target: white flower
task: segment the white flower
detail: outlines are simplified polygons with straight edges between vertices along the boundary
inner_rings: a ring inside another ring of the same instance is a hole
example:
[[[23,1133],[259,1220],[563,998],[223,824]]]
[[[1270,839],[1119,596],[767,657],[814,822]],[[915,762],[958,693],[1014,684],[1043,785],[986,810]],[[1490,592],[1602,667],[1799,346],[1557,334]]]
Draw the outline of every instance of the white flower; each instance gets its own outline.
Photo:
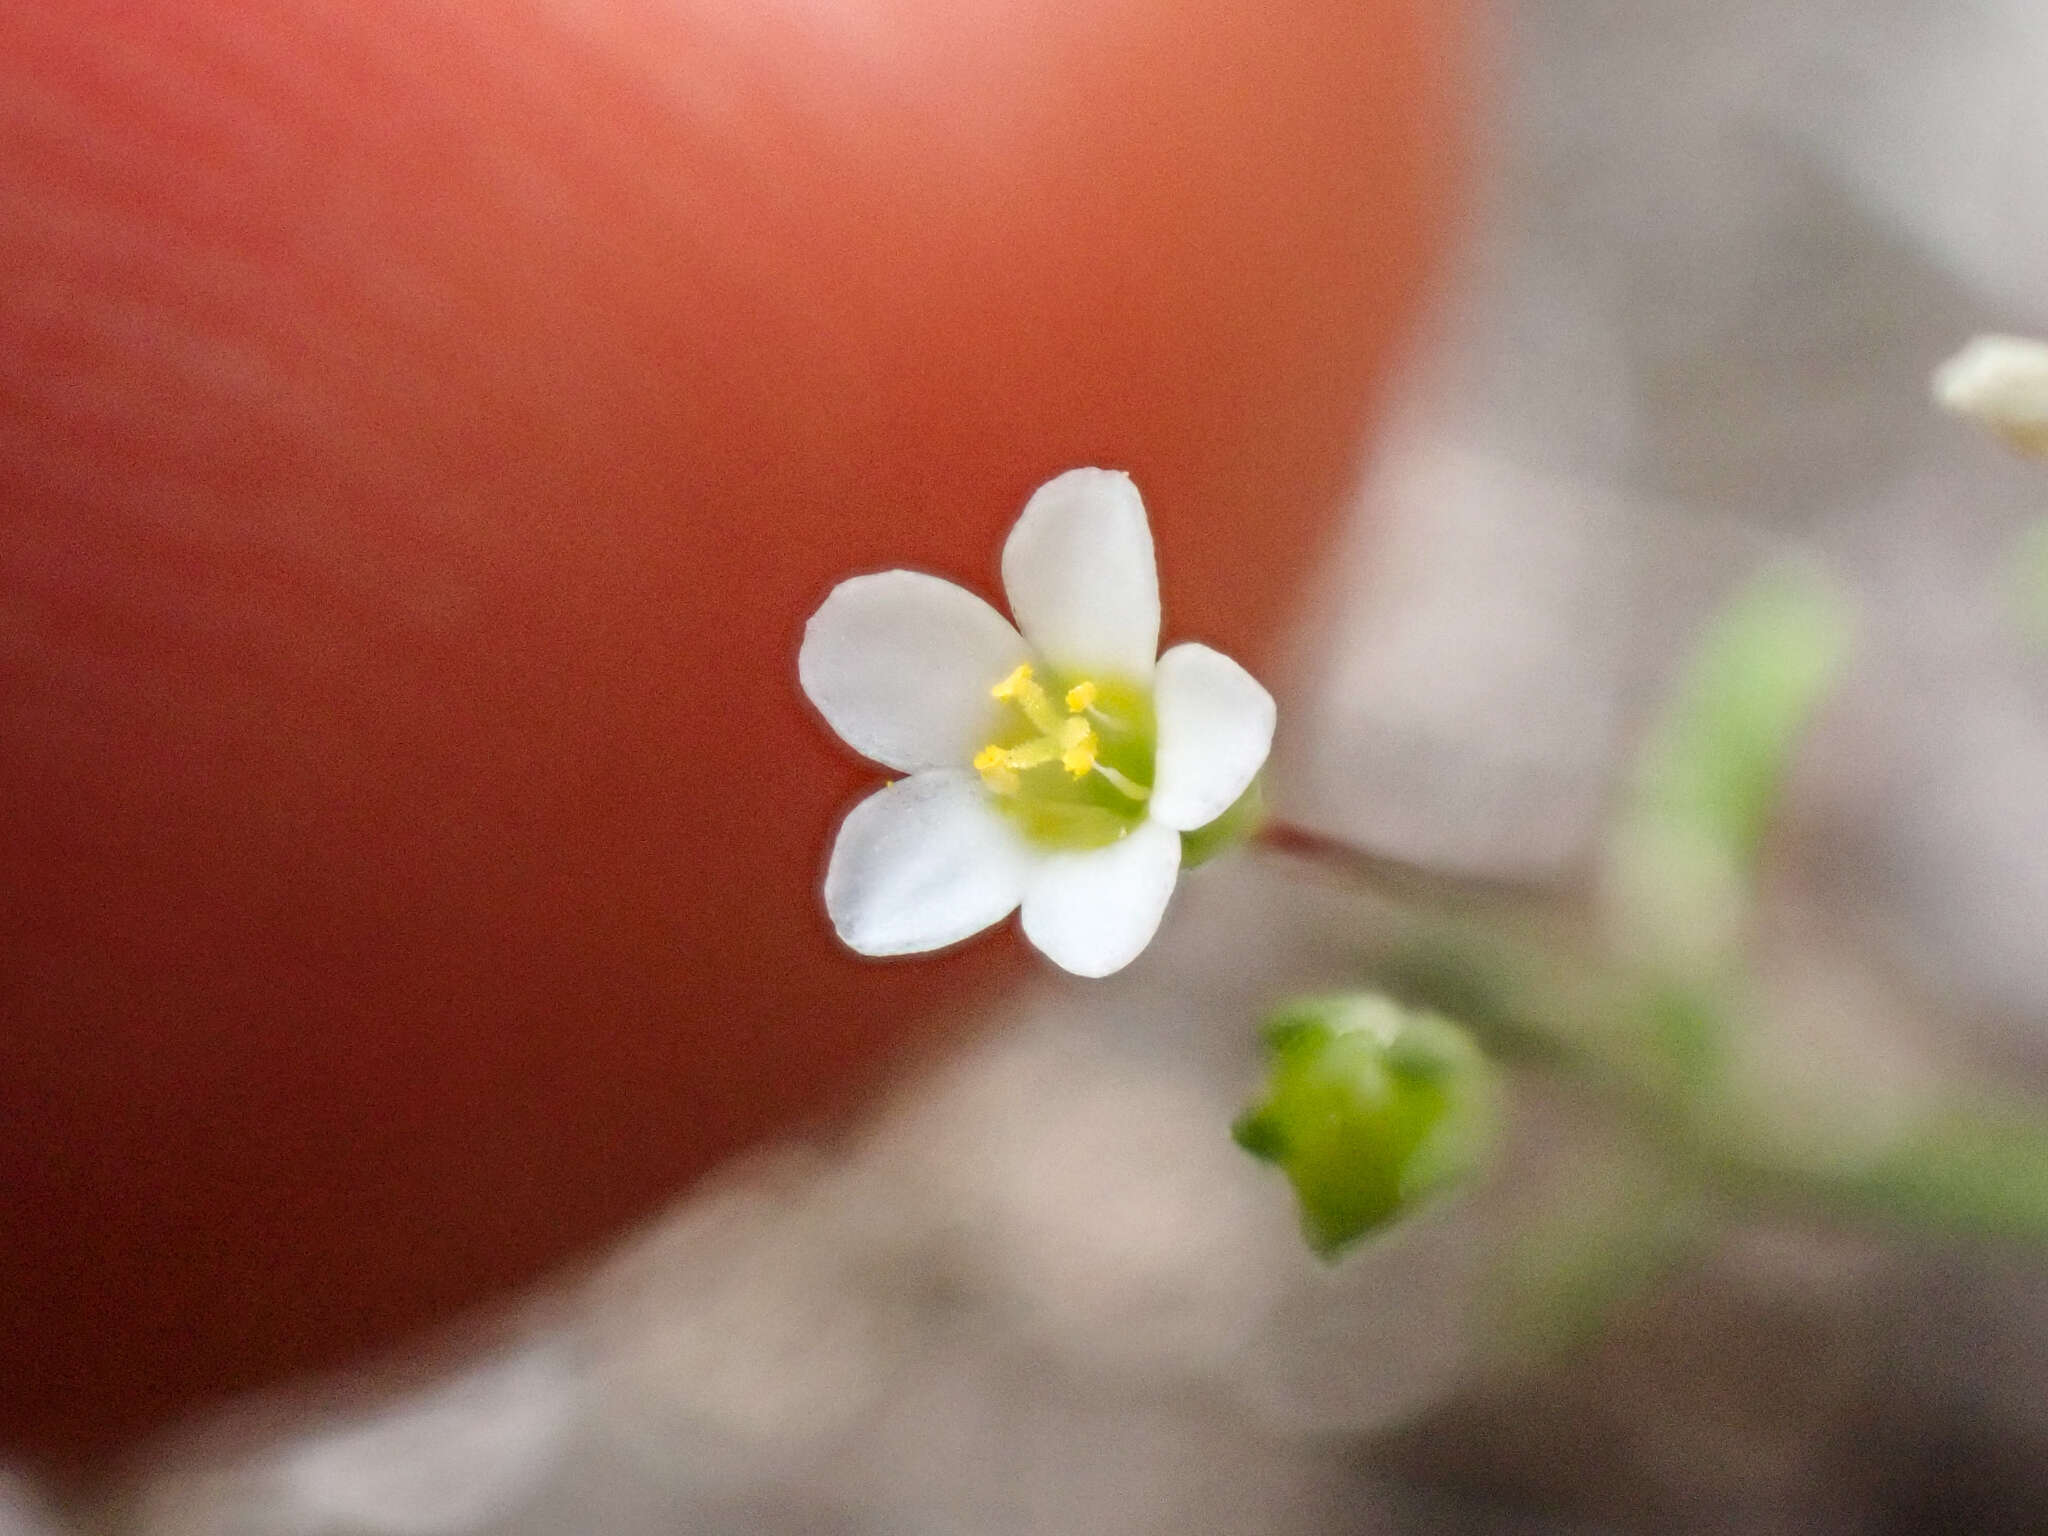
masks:
[[[840,828],[825,878],[825,903],[839,936],[857,952],[880,956],[931,951],[970,937],[1021,908],[1024,935],[1054,962],[1077,975],[1106,976],[1133,961],[1155,934],[1181,869],[1183,834],[1216,822],[1250,787],[1270,749],[1276,709],[1269,693],[1237,663],[1202,644],[1183,644],[1157,656],[1161,613],[1151,533],[1136,487],[1123,473],[1081,468],[1055,478],[1033,494],[1004,546],[1001,571],[1016,628],[979,597],[935,577],[899,569],[841,582],[808,622],[798,664],[802,688],[839,736],[861,754],[905,775],[856,805]]]
[[[2036,340],[2000,335],[1979,336],[1937,370],[1932,385],[1937,402],[1954,414],[1971,419],[2022,453],[2048,457],[2048,345]]]

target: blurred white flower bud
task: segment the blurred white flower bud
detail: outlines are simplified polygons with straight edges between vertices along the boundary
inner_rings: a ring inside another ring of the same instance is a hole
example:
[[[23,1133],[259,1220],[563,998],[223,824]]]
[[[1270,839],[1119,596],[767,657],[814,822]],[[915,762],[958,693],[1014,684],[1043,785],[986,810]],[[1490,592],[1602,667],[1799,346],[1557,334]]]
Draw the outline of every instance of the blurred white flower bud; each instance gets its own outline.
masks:
[[[1989,430],[2019,452],[2048,458],[2048,342],[2001,335],[1978,336],[1935,372],[1932,382],[1933,393],[1940,406]]]

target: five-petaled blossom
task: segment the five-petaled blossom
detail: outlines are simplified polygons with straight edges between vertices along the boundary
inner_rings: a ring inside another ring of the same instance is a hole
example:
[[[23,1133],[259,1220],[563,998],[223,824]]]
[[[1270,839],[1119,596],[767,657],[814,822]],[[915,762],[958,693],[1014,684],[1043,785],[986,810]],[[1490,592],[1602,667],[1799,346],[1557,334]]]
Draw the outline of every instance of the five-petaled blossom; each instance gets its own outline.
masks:
[[[841,939],[858,952],[878,956],[928,952],[974,935],[1021,907],[1024,935],[1057,965],[1082,976],[1106,976],[1133,961],[1155,934],[1182,867],[1182,834],[1211,826],[1246,793],[1267,757],[1276,718],[1272,696],[1236,662],[1203,644],[1185,643],[1157,655],[1161,613],[1151,531],[1135,485],[1122,473],[1080,468],[1053,479],[1031,497],[1002,550],[1002,576],[1016,627],[968,590],[929,575],[898,569],[841,582],[809,621],[798,662],[802,688],[841,738],[862,755],[906,775],[856,804],[840,828],[825,877],[825,904]]]

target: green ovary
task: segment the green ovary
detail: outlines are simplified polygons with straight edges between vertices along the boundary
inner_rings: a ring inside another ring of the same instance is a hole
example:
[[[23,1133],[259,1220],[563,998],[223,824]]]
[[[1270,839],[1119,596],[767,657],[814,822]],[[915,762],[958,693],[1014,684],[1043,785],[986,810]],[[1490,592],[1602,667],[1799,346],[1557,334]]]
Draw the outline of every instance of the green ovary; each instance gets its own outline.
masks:
[[[1034,844],[1053,849],[1079,851],[1115,843],[1143,821],[1155,768],[1156,726],[1149,690],[1122,679],[1023,667],[991,690],[1005,705],[1001,722],[975,763],[997,804]]]

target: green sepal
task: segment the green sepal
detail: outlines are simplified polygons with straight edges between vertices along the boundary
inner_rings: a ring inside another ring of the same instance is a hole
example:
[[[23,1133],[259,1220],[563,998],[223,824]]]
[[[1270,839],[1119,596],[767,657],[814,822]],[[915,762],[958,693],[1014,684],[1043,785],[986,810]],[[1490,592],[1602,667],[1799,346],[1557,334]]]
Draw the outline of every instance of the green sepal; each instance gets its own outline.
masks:
[[[1192,869],[1243,843],[1256,833],[1266,817],[1261,779],[1255,778],[1241,796],[1219,817],[1199,828],[1182,834],[1182,870]]]

